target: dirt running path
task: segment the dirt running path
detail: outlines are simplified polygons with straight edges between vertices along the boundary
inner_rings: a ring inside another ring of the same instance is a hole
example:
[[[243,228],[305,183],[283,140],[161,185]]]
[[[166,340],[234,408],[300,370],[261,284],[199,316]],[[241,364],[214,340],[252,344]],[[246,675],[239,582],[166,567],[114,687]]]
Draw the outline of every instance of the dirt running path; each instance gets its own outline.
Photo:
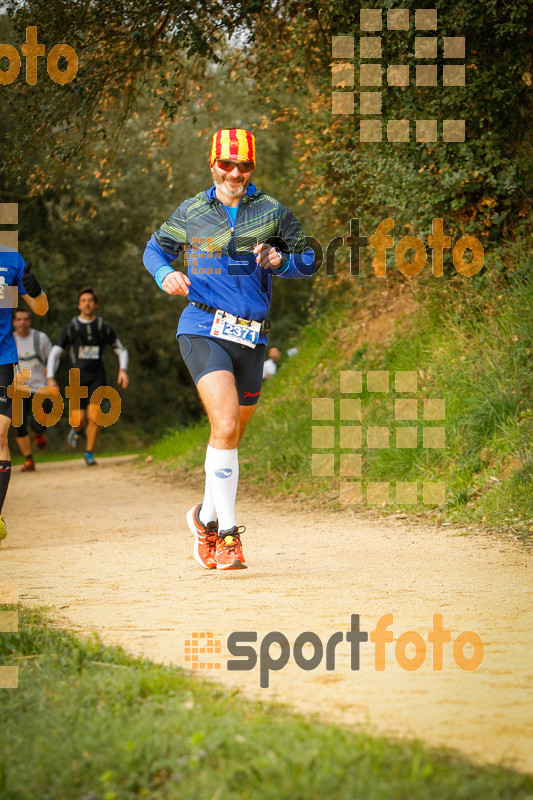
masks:
[[[514,542],[484,535],[464,536],[449,529],[357,518],[349,511],[337,514],[293,513],[283,504],[240,500],[239,520],[246,522],[245,551],[250,569],[226,574],[201,570],[192,558],[192,538],[186,526],[184,513],[199,497],[192,490],[145,475],[123,459],[101,459],[97,469],[87,469],[82,461],[38,465],[36,473],[26,476],[15,470],[5,509],[10,534],[0,549],[0,581],[17,583],[23,604],[50,604],[76,631],[97,631],[107,643],[121,643],[128,651],[162,662],[184,665],[184,642],[194,632],[212,632],[221,640],[222,654],[204,657],[221,666],[200,673],[263,698],[285,701],[301,712],[318,712],[326,719],[397,735],[417,736],[432,744],[452,746],[480,760],[511,763],[533,772],[532,554]],[[403,671],[395,660],[395,644],[386,644],[386,670],[374,670],[374,645],[362,645],[360,671],[351,671],[349,643],[337,645],[336,670],[327,673],[323,664],[313,671],[301,671],[292,658],[282,671],[270,673],[270,689],[259,689],[259,671],[228,671],[226,640],[231,631],[258,631],[260,641],[268,631],[280,630],[292,644],[299,633],[313,630],[326,642],[333,632],[349,630],[351,614],[360,614],[362,630],[372,631],[379,618],[392,612],[394,639],[407,630],[416,630],[426,639],[435,613],[442,613],[453,640],[465,629],[477,632],[486,645],[483,663],[474,673],[460,670],[454,662],[452,644],[445,645],[443,671],[434,672],[429,644],[425,663],[416,671]]]

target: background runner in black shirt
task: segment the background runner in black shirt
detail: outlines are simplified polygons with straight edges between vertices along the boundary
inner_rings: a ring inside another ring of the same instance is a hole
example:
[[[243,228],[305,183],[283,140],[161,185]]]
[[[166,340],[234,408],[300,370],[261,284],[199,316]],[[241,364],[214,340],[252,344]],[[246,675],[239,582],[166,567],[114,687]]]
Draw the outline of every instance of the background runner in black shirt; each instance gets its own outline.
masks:
[[[56,345],[52,348],[47,367],[48,385],[58,387],[54,377],[60,356],[64,350],[68,350],[70,361],[70,368],[78,368],[80,372],[80,385],[88,388],[88,397],[80,399],[80,424],[70,431],[67,438],[70,446],[75,448],[86,421],[87,425],[86,433],[87,445],[84,457],[88,466],[96,465],[93,451],[101,427],[94,419],[95,414],[90,412],[87,417],[87,405],[91,406],[91,398],[94,390],[107,384],[103,355],[106,345],[110,345],[117,354],[120,366],[117,381],[118,385],[126,388],[129,380],[127,375],[128,353],[118,338],[111,325],[101,318],[96,316],[97,298],[92,287],[87,287],[78,294],[78,307],[80,314],[65,325],[61,332]]]

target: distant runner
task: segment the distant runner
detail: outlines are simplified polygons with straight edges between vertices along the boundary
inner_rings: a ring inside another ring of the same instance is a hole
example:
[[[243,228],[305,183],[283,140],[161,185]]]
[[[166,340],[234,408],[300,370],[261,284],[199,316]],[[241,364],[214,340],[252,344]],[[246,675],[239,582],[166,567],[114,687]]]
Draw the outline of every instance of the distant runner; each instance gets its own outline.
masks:
[[[116,353],[119,359],[118,385],[126,389],[129,382],[127,371],[128,363],[128,351],[120,341],[111,326],[100,317],[96,317],[97,297],[92,287],[86,287],[78,294],[78,307],[80,314],[65,325],[58,339],[57,344],[53,346],[47,363],[48,385],[59,389],[54,377],[63,349],[69,348],[70,368],[80,368],[80,384],[88,388],[88,397],[80,399],[80,424],[70,430],[67,439],[69,446],[75,449],[87,420],[85,458],[86,466],[93,466],[97,464],[93,453],[101,426],[94,420],[100,408],[90,402],[93,392],[98,388],[107,384],[103,358],[103,351],[106,345],[110,345]],[[89,414],[87,418],[87,406],[89,406]]]
[[[188,295],[189,303],[180,318],[177,334],[180,350],[208,415],[211,430],[205,463],[206,480],[203,501],[187,512],[188,525],[195,537],[194,557],[201,566],[210,569],[237,569],[246,567],[240,537],[245,528],[236,524],[235,505],[239,473],[238,446],[256,406],[261,390],[271,292],[272,277],[301,278],[314,274],[314,255],[294,215],[279,202],[254,186],[251,179],[255,164],[255,138],[250,132],[240,129],[225,129],[214,134],[209,162],[214,186],[184,201],[151,238],[144,253],[144,264],[162,290],[171,295]],[[189,277],[169,266],[183,249]]]
[[[32,410],[32,402],[36,391],[40,388],[47,385],[46,376],[46,365],[52,346],[49,338],[44,332],[36,330],[31,327],[31,313],[25,309],[16,309],[13,316],[14,337],[17,349],[20,369],[30,369],[32,377],[24,383],[31,389],[31,396],[22,398],[22,408],[23,416],[22,425],[14,429],[18,446],[25,459],[21,472],[28,472],[36,470],[27,425],[28,419],[34,434],[34,441],[37,447],[41,449],[47,445],[47,438],[45,434],[46,427],[39,422],[35,417]]]
[[[267,380],[275,375],[278,369],[277,364],[281,356],[280,350],[276,347],[271,347],[268,353],[269,358],[265,360],[263,368],[263,380]]]
[[[1,513],[8,488],[11,471],[11,463],[8,445],[8,433],[11,422],[12,410],[12,399],[7,395],[7,390],[13,383],[18,356],[14,338],[11,328],[12,310],[15,300],[6,296],[6,290],[16,290],[35,314],[42,316],[48,311],[48,301],[45,293],[31,269],[31,261],[26,263],[20,254],[13,249],[0,245],[0,274],[2,278],[2,289],[0,293],[5,305],[0,304],[0,513]],[[0,543],[7,535],[5,521],[0,517]]]

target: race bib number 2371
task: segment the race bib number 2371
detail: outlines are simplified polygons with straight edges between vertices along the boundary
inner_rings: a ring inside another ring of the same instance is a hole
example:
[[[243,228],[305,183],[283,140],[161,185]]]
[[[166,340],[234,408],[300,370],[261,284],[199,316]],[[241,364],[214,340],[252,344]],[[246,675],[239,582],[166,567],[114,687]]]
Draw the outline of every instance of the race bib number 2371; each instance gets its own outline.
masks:
[[[238,343],[254,349],[259,339],[261,324],[257,321],[246,322],[234,316],[217,309],[211,329],[211,335],[221,339]]]

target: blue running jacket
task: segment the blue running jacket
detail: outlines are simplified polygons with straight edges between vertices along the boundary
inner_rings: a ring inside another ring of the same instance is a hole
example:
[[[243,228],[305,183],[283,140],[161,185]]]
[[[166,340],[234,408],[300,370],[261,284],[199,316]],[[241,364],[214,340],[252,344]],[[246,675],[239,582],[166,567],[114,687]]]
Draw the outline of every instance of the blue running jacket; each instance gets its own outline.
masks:
[[[314,252],[309,248],[301,227],[291,211],[250,183],[247,192],[240,200],[234,225],[226,208],[216,197],[215,186],[183,202],[148,241],[143,258],[144,264],[161,289],[163,279],[174,270],[169,266],[183,249],[190,282],[188,299],[220,309],[239,317],[261,321],[267,317],[271,300],[272,275],[288,278],[304,278],[314,274],[315,267]],[[177,334],[192,334],[210,336],[213,315],[189,304],[181,314]],[[279,269],[262,269],[256,262],[253,247],[262,242],[268,242],[282,253],[283,263]],[[266,335],[261,334],[259,343],[267,343]]]

